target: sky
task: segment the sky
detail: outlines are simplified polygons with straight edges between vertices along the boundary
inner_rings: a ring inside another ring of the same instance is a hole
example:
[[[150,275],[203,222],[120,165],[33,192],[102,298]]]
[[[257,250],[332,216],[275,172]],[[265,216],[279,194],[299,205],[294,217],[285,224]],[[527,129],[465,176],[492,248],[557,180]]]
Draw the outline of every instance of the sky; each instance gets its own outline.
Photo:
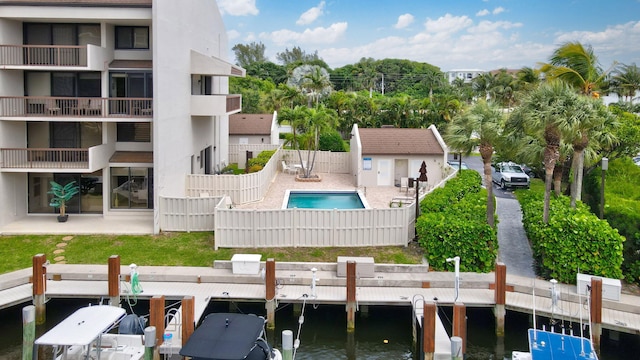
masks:
[[[296,46],[308,53],[316,52],[333,69],[358,62],[363,57],[379,60],[387,58],[405,59],[432,64],[444,71],[459,69],[493,70],[502,68],[517,69],[526,66],[536,68],[540,62],[547,62],[554,50],[564,43],[577,41],[592,47],[604,71],[611,68],[614,62],[640,65],[640,0],[341,0],[216,0],[228,33],[230,58],[235,63],[235,57],[231,49],[235,44],[264,43],[269,61],[277,63],[276,54]]]

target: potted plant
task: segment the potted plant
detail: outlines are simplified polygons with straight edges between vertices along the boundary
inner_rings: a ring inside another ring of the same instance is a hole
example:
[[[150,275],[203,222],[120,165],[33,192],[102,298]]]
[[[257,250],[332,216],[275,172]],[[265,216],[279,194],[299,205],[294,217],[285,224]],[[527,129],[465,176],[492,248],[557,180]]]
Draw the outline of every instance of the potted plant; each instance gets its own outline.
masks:
[[[59,208],[59,215],[57,218],[59,222],[66,222],[68,218],[68,214],[66,214],[66,203],[72,199],[80,190],[78,186],[75,181],[71,181],[64,186],[52,180],[50,183],[51,188],[48,194],[52,194],[53,196],[49,205],[55,208]]]

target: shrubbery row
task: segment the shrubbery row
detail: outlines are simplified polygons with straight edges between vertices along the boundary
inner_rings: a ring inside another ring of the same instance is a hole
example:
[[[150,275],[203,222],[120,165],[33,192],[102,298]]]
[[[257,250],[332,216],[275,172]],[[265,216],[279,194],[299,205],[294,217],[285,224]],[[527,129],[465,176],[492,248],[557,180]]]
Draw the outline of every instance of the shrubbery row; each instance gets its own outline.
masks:
[[[548,224],[543,223],[544,192],[529,190],[516,193],[522,209],[524,228],[531,244],[539,275],[547,279],[553,278],[565,283],[575,283],[577,272],[618,279],[623,278],[621,269],[624,238],[605,220],[601,220],[589,210],[587,206],[579,201],[575,209],[570,207],[570,200],[567,196],[552,197],[550,204],[550,216]]]
[[[417,221],[416,230],[420,245],[425,249],[425,253],[430,266],[435,270],[452,270],[452,266],[446,263],[446,258],[460,256],[460,270],[467,272],[488,272],[493,271],[498,250],[497,230],[488,225],[486,219],[486,205],[487,195],[486,190],[481,187],[481,178],[478,172],[471,170],[461,170],[458,176],[448,181],[445,187],[436,189],[423,200],[420,205],[422,214]]]

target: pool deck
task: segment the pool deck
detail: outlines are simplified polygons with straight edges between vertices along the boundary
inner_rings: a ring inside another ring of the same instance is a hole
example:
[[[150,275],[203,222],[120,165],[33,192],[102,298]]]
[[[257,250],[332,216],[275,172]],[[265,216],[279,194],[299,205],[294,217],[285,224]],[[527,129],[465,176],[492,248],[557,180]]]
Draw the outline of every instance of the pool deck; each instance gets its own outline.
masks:
[[[235,206],[239,209],[280,209],[287,190],[362,190],[368,203],[371,208],[388,208],[392,199],[400,197],[407,197],[406,202],[410,202],[416,196],[414,191],[407,192],[401,191],[399,187],[391,186],[371,186],[356,188],[353,175],[347,174],[332,174],[322,173],[318,175],[323,179],[319,182],[301,182],[295,181],[295,175],[279,172],[272,182],[268,191],[264,198],[260,201]]]

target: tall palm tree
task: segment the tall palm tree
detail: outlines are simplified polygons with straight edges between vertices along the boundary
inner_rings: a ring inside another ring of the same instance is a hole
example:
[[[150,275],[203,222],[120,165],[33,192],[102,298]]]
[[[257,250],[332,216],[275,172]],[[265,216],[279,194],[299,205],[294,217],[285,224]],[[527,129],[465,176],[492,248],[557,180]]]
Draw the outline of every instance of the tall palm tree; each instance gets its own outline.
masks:
[[[316,155],[319,148],[319,138],[321,133],[331,129],[335,129],[337,126],[338,117],[336,111],[328,108],[323,104],[318,104],[315,108],[310,109],[309,116],[305,124],[310,141],[308,145],[308,149],[313,151],[313,156],[310,162],[308,160],[307,164],[311,164],[305,170],[304,166],[304,162],[302,162],[303,166],[304,177],[310,177],[315,164]]]
[[[332,85],[329,79],[328,74],[325,69],[324,69],[319,66],[314,66],[311,71],[304,75],[301,83],[303,90],[305,88],[311,99],[317,105],[323,94],[331,91]]]
[[[640,88],[640,68],[634,63],[630,65],[622,65],[617,69],[615,70],[611,80],[613,89],[617,93],[625,100],[632,104]]]
[[[449,126],[445,135],[445,141],[452,150],[468,155],[478,146],[483,161],[484,169],[484,181],[487,192],[487,211],[486,215],[488,224],[493,227],[495,222],[494,215],[495,211],[493,197],[492,173],[491,168],[491,161],[495,145],[501,140],[504,121],[504,115],[499,108],[493,104],[485,101],[479,101],[467,110],[455,116]]]
[[[560,155],[560,146],[563,139],[574,130],[576,119],[574,114],[580,112],[579,106],[583,105],[578,101],[579,95],[565,82],[556,80],[541,84],[539,87],[529,93],[511,115],[508,122],[509,132],[521,132],[537,138],[543,138],[545,147],[543,161],[545,172],[545,193],[543,217],[543,222],[548,224],[551,189],[553,178],[553,172]]]
[[[567,42],[554,51],[548,63],[543,63],[540,70],[547,75],[547,79],[551,80],[558,79],[563,80],[584,95],[591,95],[598,90],[604,85],[607,75],[610,70],[604,71],[600,66],[597,57],[594,53],[593,48],[589,45],[585,47],[580,42]]]

